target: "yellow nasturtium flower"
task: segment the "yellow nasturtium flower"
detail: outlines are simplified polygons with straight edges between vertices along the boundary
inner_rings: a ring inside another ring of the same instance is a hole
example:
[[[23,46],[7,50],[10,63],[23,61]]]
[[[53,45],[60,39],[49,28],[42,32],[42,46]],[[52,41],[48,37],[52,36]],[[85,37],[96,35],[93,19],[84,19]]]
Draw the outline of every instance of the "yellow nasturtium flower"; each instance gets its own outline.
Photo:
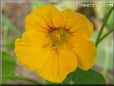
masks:
[[[96,51],[94,43],[91,41],[90,40],[93,30],[93,26],[91,22],[83,15],[79,13],[71,11],[71,10],[58,11],[54,6],[49,4],[50,5],[48,5],[41,7],[38,8],[27,16],[26,19],[25,23],[26,27],[26,31],[24,33],[22,38],[20,39],[16,39],[15,46],[15,52],[17,57],[21,64],[25,65],[31,69],[32,70],[36,71],[40,77],[41,76],[44,80],[45,79],[49,81],[59,83],[63,81],[69,73],[74,71],[78,67],[84,70],[88,70],[94,63],[96,55]]]

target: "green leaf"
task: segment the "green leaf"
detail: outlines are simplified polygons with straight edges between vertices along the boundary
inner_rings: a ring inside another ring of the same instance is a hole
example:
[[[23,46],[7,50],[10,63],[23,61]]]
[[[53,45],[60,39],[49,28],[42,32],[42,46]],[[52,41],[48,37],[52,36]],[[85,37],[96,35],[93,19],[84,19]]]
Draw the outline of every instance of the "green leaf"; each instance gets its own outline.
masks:
[[[10,29],[18,34],[20,34],[20,32],[18,28],[11,23],[7,17],[3,16],[2,17],[2,22],[6,27],[7,25],[8,29]]]
[[[75,69],[77,70],[69,74],[65,80],[61,83],[60,82],[61,85],[66,84],[75,84],[77,85],[80,84],[78,85],[83,84],[106,84],[104,77],[99,73],[95,71],[90,69],[91,70],[86,71],[82,70],[78,68],[79,69]],[[47,84],[54,84],[56,83],[52,83],[47,81]]]
[[[7,81],[8,80],[3,77],[10,77],[14,75],[14,73],[16,66],[16,58],[9,54],[9,53],[2,51],[2,83],[6,83]]]

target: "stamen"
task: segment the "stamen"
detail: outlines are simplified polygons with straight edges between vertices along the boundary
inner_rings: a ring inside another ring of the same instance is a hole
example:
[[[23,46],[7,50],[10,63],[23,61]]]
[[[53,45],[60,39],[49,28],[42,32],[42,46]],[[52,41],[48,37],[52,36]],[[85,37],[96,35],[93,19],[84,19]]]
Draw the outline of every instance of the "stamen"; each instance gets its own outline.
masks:
[[[67,43],[68,40],[70,36],[70,34],[67,30],[63,29],[55,29],[49,33],[49,38],[51,42],[51,47],[55,49],[59,48],[59,47],[65,43]]]

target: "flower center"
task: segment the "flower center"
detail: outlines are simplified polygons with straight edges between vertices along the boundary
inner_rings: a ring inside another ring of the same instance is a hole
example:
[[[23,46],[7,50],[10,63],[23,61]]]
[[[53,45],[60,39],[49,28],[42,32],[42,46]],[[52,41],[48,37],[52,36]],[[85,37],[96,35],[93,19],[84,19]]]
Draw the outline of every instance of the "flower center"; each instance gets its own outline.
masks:
[[[56,48],[68,42],[68,41],[70,34],[69,32],[64,29],[57,29],[55,30],[51,32],[50,31],[49,37],[51,41],[51,47]]]

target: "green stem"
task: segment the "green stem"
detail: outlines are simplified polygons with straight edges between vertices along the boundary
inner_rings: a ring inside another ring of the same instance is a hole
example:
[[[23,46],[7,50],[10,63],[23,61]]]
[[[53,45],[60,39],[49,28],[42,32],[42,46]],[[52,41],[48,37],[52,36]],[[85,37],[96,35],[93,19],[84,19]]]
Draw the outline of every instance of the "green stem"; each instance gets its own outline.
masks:
[[[14,76],[12,77],[3,77],[3,79],[14,80],[19,80],[31,82],[35,84],[39,84],[39,82],[33,79],[25,77]]]
[[[103,25],[102,25],[97,37],[96,42],[96,48],[98,46],[99,40],[103,31],[104,28],[108,19],[109,19],[110,15],[114,8],[114,5],[110,10],[105,19]]]
[[[100,38],[98,42],[97,45],[106,37],[112,32],[114,31],[114,29],[112,30],[111,30],[103,36],[102,35],[101,40]]]

